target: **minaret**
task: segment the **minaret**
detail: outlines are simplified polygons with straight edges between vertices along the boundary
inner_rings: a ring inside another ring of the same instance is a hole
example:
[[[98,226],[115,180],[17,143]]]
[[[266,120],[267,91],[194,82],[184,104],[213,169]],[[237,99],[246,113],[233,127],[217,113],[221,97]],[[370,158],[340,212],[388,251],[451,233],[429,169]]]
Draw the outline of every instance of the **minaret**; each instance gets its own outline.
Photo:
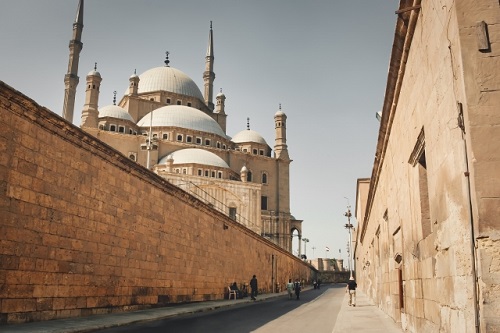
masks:
[[[67,74],[66,74],[64,79],[65,85],[65,92],[63,108],[63,118],[70,122],[73,122],[74,107],[75,101],[76,88],[79,82],[78,71],[79,56],[83,46],[81,39],[83,28],[83,20],[84,0],[79,0],[79,1],[75,22],[73,24],[73,34],[72,39],[69,44],[70,54]]]
[[[215,110],[212,116],[217,122],[224,132],[225,134],[226,132],[226,124],[227,116],[225,112],[225,102],[226,98],[224,94],[222,93],[222,89],[219,90],[221,91],[217,94],[216,99],[216,105]]]
[[[280,103],[279,108],[274,117],[275,121],[275,139],[274,154],[276,159],[290,160],[288,153],[286,141],[286,121],[287,117],[285,113],[281,109],[281,105]]]
[[[204,95],[205,103],[212,112],[214,110],[213,97],[213,82],[215,78],[215,74],[213,71],[214,58],[213,47],[213,39],[212,20],[210,23],[209,39],[206,57],[206,61],[205,70],[203,74],[204,84]]]
[[[100,74],[97,70],[97,63],[96,63],[93,71],[89,72],[86,78],[86,92],[85,103],[82,111],[81,122],[81,127],[98,128],[98,104],[100,85],[102,79]],[[116,94],[115,96],[115,102],[116,100]]]
[[[133,96],[137,96],[138,92],[138,87],[140,79],[138,75],[136,74],[136,70],[134,70],[134,74],[129,78],[129,94]]]

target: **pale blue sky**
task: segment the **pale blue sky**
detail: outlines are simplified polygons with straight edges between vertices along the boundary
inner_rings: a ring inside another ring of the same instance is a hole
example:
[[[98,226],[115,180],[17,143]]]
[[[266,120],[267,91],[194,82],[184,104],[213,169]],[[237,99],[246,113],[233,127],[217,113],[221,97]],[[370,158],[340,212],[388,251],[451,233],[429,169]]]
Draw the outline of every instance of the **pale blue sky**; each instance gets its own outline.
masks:
[[[185,72],[203,89],[203,74],[210,21],[213,21],[215,62],[215,90],[224,89],[228,119],[227,133],[231,136],[246,128],[246,118],[250,117],[250,127],[263,135],[270,146],[274,146],[274,115],[280,103],[288,118],[288,145],[291,158],[291,210],[296,219],[303,219],[303,236],[311,240],[307,245],[307,257],[320,257],[325,257],[325,245],[331,249],[327,257],[338,257],[340,248],[345,259],[348,234],[344,228],[347,197],[354,211],[356,179],[371,176],[379,124],[374,114],[382,108],[396,20],[397,0],[254,0],[176,1],[154,0],[85,0],[83,40],[74,122],[79,125],[80,112],[83,105],[85,76],[96,63],[103,78],[99,106],[112,104],[114,89],[120,98],[128,86],[128,78],[136,68],[139,74],[151,68],[163,65],[165,51],[170,51],[170,65]],[[0,0],[0,79],[61,116],[64,88],[64,76],[67,70],[70,38],[78,0]]]

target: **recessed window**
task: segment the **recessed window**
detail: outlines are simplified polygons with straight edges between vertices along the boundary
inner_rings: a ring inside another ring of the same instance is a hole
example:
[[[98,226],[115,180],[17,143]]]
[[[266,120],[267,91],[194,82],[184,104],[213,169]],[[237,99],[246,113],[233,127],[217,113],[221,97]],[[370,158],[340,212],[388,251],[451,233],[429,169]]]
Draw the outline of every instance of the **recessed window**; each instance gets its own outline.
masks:
[[[202,176],[203,174],[203,173],[202,169],[198,169],[198,176]]]
[[[222,143],[218,142],[216,143],[216,147],[220,149],[221,148],[221,144]]]
[[[268,208],[268,200],[267,196],[261,196],[261,210],[267,210]]]
[[[116,131],[116,125],[110,125],[110,131]]]
[[[206,139],[205,141],[205,145],[208,146],[212,145],[211,144],[211,140],[210,139]]]
[[[125,133],[125,127],[123,126],[119,126],[118,128],[118,132],[123,133]]]
[[[169,98],[167,98],[166,101],[167,104],[170,104],[171,103],[171,99]]]
[[[258,154],[258,150],[257,149],[253,149],[252,151],[254,155],[257,155]]]
[[[129,134],[133,134],[133,130],[131,129],[129,129]]]
[[[263,173],[262,176],[262,184],[267,184],[267,173]]]
[[[187,169],[185,168],[183,168],[182,172],[183,174],[187,174]]]
[[[259,155],[264,155],[264,150],[260,149],[262,150],[259,150]]]
[[[226,145],[224,144],[222,145],[222,149],[226,150],[224,149],[226,149]]]
[[[155,99],[154,98],[150,98],[150,101],[155,101]]]
[[[168,134],[166,133],[165,132],[162,136],[162,137],[164,140],[168,140]]]
[[[186,138],[186,142],[191,143],[192,143],[193,139],[192,136],[187,136]]]
[[[198,137],[196,139],[196,144],[201,145],[202,141],[202,139]]]
[[[236,220],[236,217],[237,211],[236,207],[229,207],[229,217],[234,220]]]
[[[177,100],[177,105],[181,105],[182,103],[182,101],[181,100]]]
[[[221,179],[222,177],[222,173],[220,170],[218,173],[218,177],[217,178]]]
[[[179,134],[178,136],[177,134],[177,141],[182,142],[183,138],[183,136]]]
[[[212,171],[211,173],[211,177],[214,178],[215,178],[216,173],[214,172],[216,171]]]
[[[246,153],[247,151],[246,147],[245,149],[244,147],[243,152]]]
[[[188,101],[187,106],[191,107],[193,105],[191,104],[193,103],[189,102]]]
[[[176,168],[175,171],[175,173],[180,173],[180,169]]]
[[[129,159],[133,161],[136,161],[136,155],[134,153],[130,153],[129,155]]]
[[[205,177],[209,177],[209,171],[207,170],[205,170]]]

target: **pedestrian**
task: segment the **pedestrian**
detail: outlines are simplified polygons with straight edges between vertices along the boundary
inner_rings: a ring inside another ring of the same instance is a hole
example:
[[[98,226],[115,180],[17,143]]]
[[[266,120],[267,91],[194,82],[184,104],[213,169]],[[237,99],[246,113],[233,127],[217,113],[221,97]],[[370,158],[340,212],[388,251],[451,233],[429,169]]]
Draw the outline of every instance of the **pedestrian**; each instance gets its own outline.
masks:
[[[258,287],[258,283],[256,277],[256,275],[253,275],[252,279],[250,280],[251,294],[251,298],[252,300],[256,300],[257,293]]]
[[[314,289],[317,289],[317,283],[315,279],[313,282],[313,285]]]
[[[349,306],[356,306],[356,292],[357,284],[352,276],[349,280],[347,283],[346,290],[346,292],[349,292]]]
[[[288,283],[287,284],[287,288],[289,299],[292,299],[293,295],[294,284],[292,283],[292,279],[289,279]]]
[[[294,286],[295,296],[296,294],[296,300],[299,300],[300,298],[301,285],[299,281],[299,279],[296,279]]]

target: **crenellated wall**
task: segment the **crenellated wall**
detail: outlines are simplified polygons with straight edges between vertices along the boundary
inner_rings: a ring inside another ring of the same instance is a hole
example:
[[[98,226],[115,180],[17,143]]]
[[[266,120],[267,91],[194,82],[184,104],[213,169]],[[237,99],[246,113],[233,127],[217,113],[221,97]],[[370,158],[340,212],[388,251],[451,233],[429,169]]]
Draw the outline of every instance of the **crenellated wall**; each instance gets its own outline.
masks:
[[[138,309],[180,302],[222,299],[229,282],[248,283],[252,275],[256,273],[262,293],[271,292],[273,283],[283,284],[290,278],[311,279],[312,269],[300,260],[142,167],[108,146],[6,85],[0,81],[0,230],[0,323],[26,322]]]

